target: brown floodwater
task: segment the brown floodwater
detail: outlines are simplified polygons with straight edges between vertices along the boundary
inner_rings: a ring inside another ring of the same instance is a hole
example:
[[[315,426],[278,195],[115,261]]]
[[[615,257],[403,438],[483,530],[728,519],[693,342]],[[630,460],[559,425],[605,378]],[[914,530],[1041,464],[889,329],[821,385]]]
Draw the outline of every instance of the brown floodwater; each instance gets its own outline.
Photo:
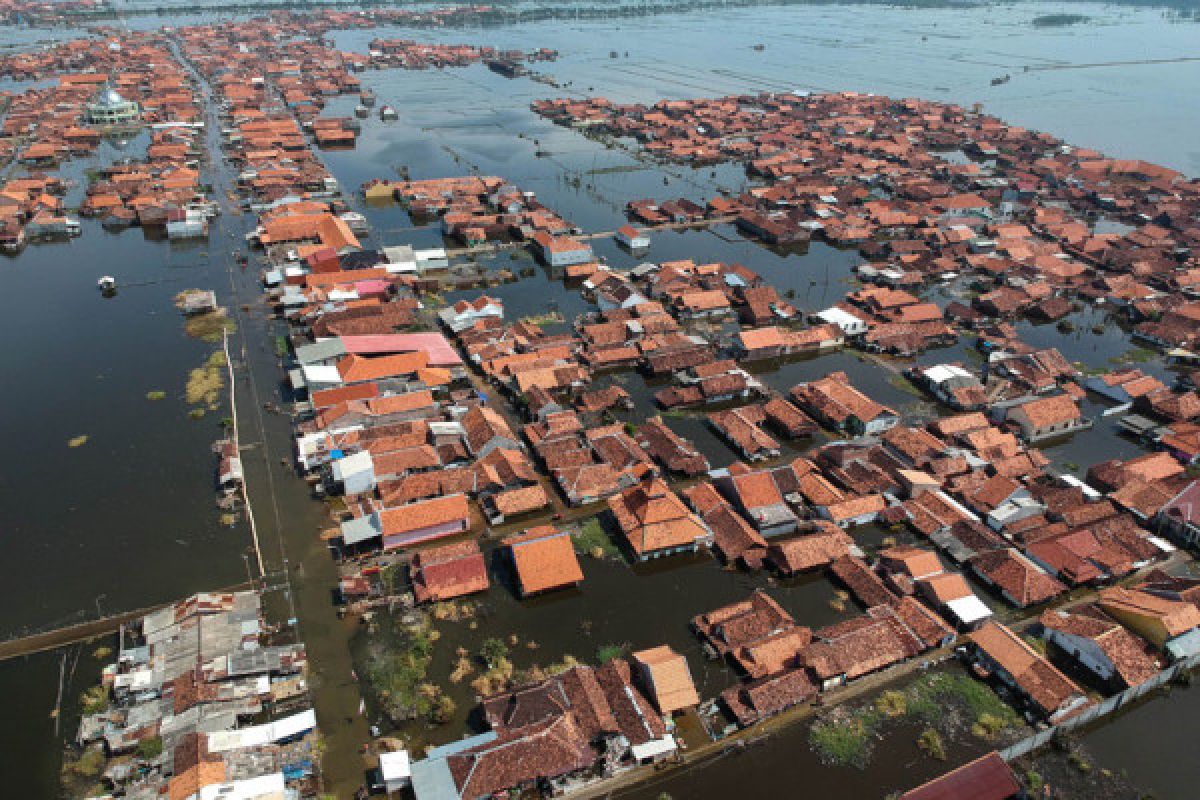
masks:
[[[646,196],[703,198],[746,184],[740,168],[657,168],[533,116],[527,103],[541,97],[594,92],[638,101],[770,89],[855,89],[970,103],[1118,156],[1147,158],[1198,174],[1200,157],[1193,142],[1200,106],[1180,102],[1200,80],[1196,63],[1057,70],[1035,68],[1104,60],[1125,61],[1193,54],[1196,29],[1152,10],[1078,4],[1100,24],[1034,30],[1029,19],[1056,7],[1030,4],[949,11],[858,6],[766,7],[606,22],[544,23],[490,29],[357,31],[334,34],[339,46],[360,51],[376,35],[560,50],[564,58],[545,67],[563,87],[498,77],[485,68],[364,73],[364,84],[402,112],[398,123],[367,120],[357,150],[324,154],[347,190],[406,165],[415,178],[460,174],[471,169],[506,176],[587,230],[614,230],[626,200]],[[247,526],[220,527],[212,500],[213,461],[207,446],[219,433],[216,413],[193,423],[181,398],[185,377],[213,348],[186,337],[170,298],[188,286],[214,287],[227,307],[247,305],[236,340],[244,411],[282,400],[281,373],[270,342],[278,328],[260,312],[254,270],[230,269],[230,257],[251,219],[226,215],[205,243],[183,245],[147,239],[136,229],[113,235],[86,220],[81,240],[30,247],[16,258],[0,258],[5,285],[0,308],[11,342],[0,354],[6,390],[0,429],[14,454],[0,471],[0,576],[5,587],[0,633],[12,633],[153,603],[243,579]],[[580,592],[523,604],[512,593],[498,564],[496,586],[484,598],[487,626],[541,646],[518,651],[519,666],[570,653],[585,660],[609,642],[638,647],[667,642],[687,653],[700,682],[715,691],[730,679],[724,668],[702,661],[686,622],[695,613],[741,597],[762,579],[724,571],[709,558],[639,567],[585,560],[587,579]],[[242,442],[269,570],[290,563],[295,595],[274,600],[289,617],[294,603],[314,665],[319,720],[331,735],[338,793],[356,784],[362,768],[349,743],[364,736],[345,642],[356,630],[332,614],[334,569],[316,535],[325,513],[280,459],[289,457],[289,420],[277,414],[247,414]],[[897,746],[866,773],[822,768],[807,757],[803,738],[777,737],[735,760],[671,780],[673,796],[770,796],[798,785],[839,797],[877,796],[938,769]],[[809,312],[839,299],[858,256],[816,242],[803,251],[772,251],[720,229],[657,234],[648,258],[740,261],[796,295],[795,304]],[[73,733],[66,715],[56,737],[48,715],[57,694],[57,654],[0,664],[0,686],[9,687],[0,759],[16,796],[53,797],[61,736]],[[1137,710],[1148,721],[1112,735],[1150,741],[1161,719],[1175,732],[1154,754],[1111,748],[1108,759],[1128,754],[1159,776],[1158,797],[1190,797],[1186,770],[1153,767],[1188,762],[1197,719],[1173,699]],[[880,401],[909,408],[917,399],[850,353],[786,364],[765,379],[776,389],[841,368]],[[1030,342],[1060,347],[1072,359],[1099,366],[1131,345],[1115,324],[1098,336],[1081,323],[1070,337],[1049,326],[1022,326]],[[553,301],[567,317],[586,308],[575,291],[541,273],[498,288],[513,314],[538,313]],[[1081,465],[1138,451],[1106,424],[1046,449],[1055,460]],[[415,230],[401,208],[362,208],[376,229],[369,244],[436,243],[436,229]],[[806,625],[832,618],[827,580],[770,588]],[[79,181],[88,167],[145,151],[145,136],[105,144],[94,158],[70,161],[62,173]],[[668,419],[720,466],[733,456],[696,416]],[[453,646],[474,641],[467,623],[445,623],[434,671],[445,669]],[[642,377],[619,373],[639,402],[637,414],[650,413]],[[93,288],[100,274],[116,274],[122,289],[109,301]],[[618,267],[632,258],[602,239],[596,249]],[[90,666],[82,658],[65,698],[76,697]],[[339,98],[327,112],[349,114],[354,98]],[[631,55],[609,60],[614,35]],[[1013,72],[1013,81],[992,88],[990,77]],[[85,446],[67,449],[67,439],[87,434]],[[22,28],[2,41],[30,42]],[[155,404],[144,397],[156,389],[169,397]],[[169,20],[143,16],[138,27]]]

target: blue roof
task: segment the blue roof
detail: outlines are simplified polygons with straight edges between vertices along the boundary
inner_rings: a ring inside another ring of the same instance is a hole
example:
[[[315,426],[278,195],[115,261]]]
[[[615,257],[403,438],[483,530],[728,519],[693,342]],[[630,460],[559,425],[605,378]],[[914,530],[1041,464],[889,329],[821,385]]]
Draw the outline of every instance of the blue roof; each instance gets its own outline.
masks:
[[[446,761],[449,756],[492,742],[498,737],[494,731],[490,731],[431,749],[425,759],[411,763],[411,785],[417,800],[461,800],[461,796]]]

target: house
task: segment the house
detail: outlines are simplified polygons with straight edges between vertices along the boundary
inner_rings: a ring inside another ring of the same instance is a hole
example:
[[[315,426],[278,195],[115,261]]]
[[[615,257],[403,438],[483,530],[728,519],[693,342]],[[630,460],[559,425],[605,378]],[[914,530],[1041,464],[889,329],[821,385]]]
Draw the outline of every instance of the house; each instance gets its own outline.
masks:
[[[503,301],[482,295],[472,301],[461,300],[438,312],[439,319],[449,330],[455,333],[459,333],[473,327],[479,320],[493,319],[502,320],[504,316]]]
[[[1008,603],[1021,608],[1045,602],[1065,592],[1068,588],[1044,571],[1026,556],[1011,548],[988,551],[975,556],[968,562],[972,571],[984,584],[994,588]]]
[[[550,591],[577,586],[584,577],[569,533],[547,524],[504,539],[503,544],[509,548],[516,576],[518,590],[523,597]]]
[[[644,250],[650,247],[650,240],[647,234],[639,231],[631,225],[627,224],[618,229],[614,237],[619,244],[630,250]]]
[[[590,246],[571,238],[564,236],[554,236],[544,231],[539,231],[530,238],[538,253],[545,262],[552,267],[564,267],[572,265],[586,263],[594,260],[593,252]]]
[[[505,729],[501,732],[491,730],[428,750],[425,758],[412,764],[412,790],[417,800],[481,800],[512,789],[531,789],[538,785],[558,781],[583,772],[595,765],[596,755],[574,713],[548,717],[527,725]]]
[[[1190,546],[1195,546],[1200,540],[1200,481],[1191,481],[1158,511],[1157,519],[1163,530],[1176,540]]]
[[[712,656],[723,657],[742,647],[795,627],[795,620],[772,597],[762,590],[755,590],[747,599],[695,616],[691,622],[691,626]]]
[[[727,410],[712,412],[707,415],[709,424],[746,460],[755,461],[778,457],[780,450],[780,444],[762,429],[762,423],[766,421],[766,415],[762,408],[757,406],[744,406]]]
[[[467,531],[470,527],[469,505],[464,493],[431,498],[400,506],[378,510],[342,523],[341,536],[345,545],[351,546],[380,539],[386,551],[450,536]]]
[[[940,401],[956,410],[963,411],[971,411],[984,408],[988,401],[982,385],[976,376],[959,365],[953,364],[942,364],[929,367],[914,368],[910,373],[918,383]]]
[[[842,529],[846,529],[875,522],[887,507],[887,500],[882,494],[872,493],[823,504],[817,505],[817,512],[822,519],[827,520]]]
[[[550,500],[541,484],[534,484],[504,490],[483,496],[482,503],[492,524],[497,525],[516,517],[544,509],[550,505]]]
[[[779,673],[731,687],[722,692],[719,698],[721,703],[743,728],[811,700],[817,693],[817,688],[804,668],[792,668]]]
[[[608,499],[608,506],[624,538],[639,561],[682,552],[693,552],[712,543],[712,532],[696,514],[690,512],[682,501],[661,478],[648,472],[638,483]]]
[[[483,555],[477,543],[469,541],[435,547],[419,551],[414,555],[410,565],[410,578],[416,603],[439,602],[487,590],[490,584]]]
[[[818,380],[796,386],[791,391],[792,399],[804,410],[826,425],[853,435],[877,435],[893,427],[899,422],[899,416],[895,411],[872,400],[850,384],[848,376],[840,370]]]
[[[727,502],[710,483],[701,483],[685,491],[687,500],[713,532],[713,543],[727,562],[741,561],[746,566],[753,569],[761,567],[767,548],[766,540]]]
[[[798,518],[785,501],[770,471],[751,472],[742,465],[734,465],[727,474],[716,478],[713,484],[743,515],[764,538],[791,533],[797,529]]]
[[[1025,788],[1015,775],[1012,769],[999,754],[993,751],[944,774],[900,795],[898,800],[1017,800],[1026,796]]]
[[[1065,436],[1091,426],[1091,421],[1084,418],[1076,400],[1069,393],[1032,398],[1005,409],[1005,418],[1017,426],[1023,438],[1028,442],[1036,442],[1049,438]]]
[[[478,459],[484,458],[497,449],[520,451],[521,446],[516,435],[500,413],[488,406],[475,406],[468,410],[460,420],[465,436],[466,444],[470,453]]]
[[[1077,713],[1090,703],[1085,693],[1013,631],[1000,623],[989,621],[968,636],[976,662],[1007,686],[1020,694],[1031,708],[1053,724]]]
[[[380,774],[383,781],[385,789],[388,793],[399,792],[411,786],[411,778],[412,774],[410,758],[408,750],[399,750],[381,753],[379,757]]]
[[[668,646],[663,645],[632,653],[630,658],[638,681],[660,713],[666,715],[697,706],[700,701],[685,658]]]
[[[1193,604],[1185,601],[1171,599],[1137,589],[1114,587],[1101,591],[1098,603],[1100,609],[1123,625],[1177,660],[1200,652],[1200,610]]]
[[[898,545],[879,552],[880,568],[888,575],[902,575],[912,582],[936,576],[943,572],[942,564],[934,551],[908,545]]]
[[[845,336],[858,336],[866,333],[869,326],[863,317],[837,306],[836,306],[819,312],[815,316],[823,323],[835,325],[840,328]]]
[[[911,598],[903,598],[894,604],[871,607],[864,615],[814,631],[812,644],[803,653],[802,660],[824,691],[913,657],[931,648],[941,646],[954,639],[954,634],[932,613]]]
[[[1154,676],[1158,671],[1159,665],[1154,648],[1145,640],[1125,628],[1113,619],[1095,609],[1084,608],[1075,610],[1052,610],[1044,612],[1039,619],[1042,630],[1042,636],[1101,680],[1117,690],[1134,687]]]
[[[962,629],[972,630],[985,620],[992,616],[992,611],[971,589],[962,575],[955,572],[944,572],[916,581],[916,590],[931,606],[945,615]]]
[[[846,555],[861,555],[851,538],[842,531],[834,529],[821,529],[819,531],[784,540],[771,543],[767,552],[767,559],[781,574],[789,575],[821,568]]]

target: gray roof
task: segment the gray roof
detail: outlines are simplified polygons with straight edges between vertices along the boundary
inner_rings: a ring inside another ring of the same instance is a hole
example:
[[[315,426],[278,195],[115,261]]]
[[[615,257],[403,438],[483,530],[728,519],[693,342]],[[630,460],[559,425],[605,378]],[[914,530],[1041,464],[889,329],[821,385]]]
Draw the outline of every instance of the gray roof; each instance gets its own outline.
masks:
[[[341,523],[341,533],[345,544],[355,544],[382,535],[381,523],[377,514],[371,514]]]
[[[295,348],[296,361],[303,365],[313,364],[343,357],[347,354],[346,348],[340,338],[331,338],[311,344],[301,345]]]

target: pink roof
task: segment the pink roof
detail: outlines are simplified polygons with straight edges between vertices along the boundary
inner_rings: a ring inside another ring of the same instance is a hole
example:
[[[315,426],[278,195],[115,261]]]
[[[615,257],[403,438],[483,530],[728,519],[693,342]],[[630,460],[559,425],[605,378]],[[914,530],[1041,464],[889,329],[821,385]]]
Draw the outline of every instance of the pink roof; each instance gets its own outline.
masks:
[[[364,280],[355,282],[355,288],[359,295],[386,294],[392,284],[388,281],[384,280]]]
[[[461,358],[453,346],[442,334],[434,332],[342,336],[341,341],[348,354],[365,356],[424,351],[429,355],[429,365],[442,367],[462,365]]]

